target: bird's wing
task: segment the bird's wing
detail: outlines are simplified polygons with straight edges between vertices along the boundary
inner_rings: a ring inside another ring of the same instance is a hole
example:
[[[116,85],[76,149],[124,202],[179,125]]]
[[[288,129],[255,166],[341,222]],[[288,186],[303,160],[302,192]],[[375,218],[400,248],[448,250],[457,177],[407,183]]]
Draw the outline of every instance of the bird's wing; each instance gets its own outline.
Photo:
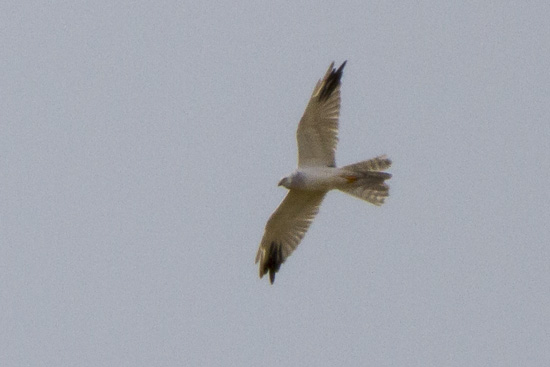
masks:
[[[279,270],[280,266],[299,244],[319,210],[320,205],[326,193],[326,192],[305,191],[292,189],[288,193],[282,202],[269,219],[266,225],[264,234],[256,256],[255,262],[259,263],[259,272],[260,278],[268,272],[270,277],[270,282],[274,283],[275,273]]]
[[[298,167],[328,166],[335,167],[335,154],[338,138],[338,122],[340,107],[340,87],[342,74],[346,61],[336,71],[334,68],[334,62],[330,65],[324,77],[317,84],[299,124],[297,132],[298,154]]]

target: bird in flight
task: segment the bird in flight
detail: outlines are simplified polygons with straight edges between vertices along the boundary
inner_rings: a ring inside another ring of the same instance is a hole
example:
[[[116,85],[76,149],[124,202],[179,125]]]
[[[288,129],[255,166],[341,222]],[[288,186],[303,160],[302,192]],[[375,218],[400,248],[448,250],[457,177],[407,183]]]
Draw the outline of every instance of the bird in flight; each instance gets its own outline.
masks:
[[[298,246],[319,210],[322,201],[328,191],[336,189],[378,206],[382,205],[389,194],[389,188],[384,181],[391,178],[391,174],[382,171],[390,167],[392,161],[384,155],[368,160],[337,168],[335,161],[335,152],[338,139],[338,123],[340,108],[340,93],[341,79],[346,61],[336,70],[332,62],[323,78],[317,84],[297,128],[298,168],[290,175],[281,179],[278,185],[283,186],[289,190],[286,196],[267,222],[263,236],[255,260],[259,265],[259,278],[268,273],[272,285],[281,265]]]

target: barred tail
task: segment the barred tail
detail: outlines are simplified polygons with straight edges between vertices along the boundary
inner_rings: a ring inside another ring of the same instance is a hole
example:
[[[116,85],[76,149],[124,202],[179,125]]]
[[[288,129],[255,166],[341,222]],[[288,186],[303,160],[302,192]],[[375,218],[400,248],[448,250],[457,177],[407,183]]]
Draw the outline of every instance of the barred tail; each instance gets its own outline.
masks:
[[[379,206],[384,203],[385,198],[389,196],[389,187],[384,181],[391,178],[391,174],[381,171],[390,167],[392,163],[390,159],[383,155],[369,160],[342,167],[343,174],[346,178],[348,182],[343,186],[338,189],[346,193]]]

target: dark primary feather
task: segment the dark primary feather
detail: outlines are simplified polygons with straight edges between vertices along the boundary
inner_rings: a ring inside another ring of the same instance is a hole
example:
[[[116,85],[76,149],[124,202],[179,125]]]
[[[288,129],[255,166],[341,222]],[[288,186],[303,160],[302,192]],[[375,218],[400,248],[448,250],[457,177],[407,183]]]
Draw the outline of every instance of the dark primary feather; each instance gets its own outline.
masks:
[[[276,272],[279,271],[280,267],[284,260],[282,253],[282,246],[281,246],[274,242],[272,242],[267,253],[267,260],[264,265],[261,271],[261,276],[269,272],[270,281],[272,285],[274,282]]]
[[[337,70],[333,69],[327,79],[325,84],[322,89],[319,96],[319,100],[322,101],[328,99],[332,93],[340,84],[341,79],[345,65],[346,65],[347,61],[344,61],[340,67]]]

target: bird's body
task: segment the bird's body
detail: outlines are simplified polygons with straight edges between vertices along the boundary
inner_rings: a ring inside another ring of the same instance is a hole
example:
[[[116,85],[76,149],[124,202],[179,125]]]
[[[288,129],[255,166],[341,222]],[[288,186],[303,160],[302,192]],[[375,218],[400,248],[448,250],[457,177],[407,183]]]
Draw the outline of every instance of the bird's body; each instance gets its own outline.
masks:
[[[342,175],[342,169],[331,167],[307,167],[305,168],[295,170],[292,174],[282,180],[280,185],[285,187],[288,189],[295,189],[313,191],[328,191],[338,187],[346,183],[346,179]]]
[[[298,149],[298,168],[291,174],[280,181],[279,185],[289,189],[288,194],[269,219],[256,258],[256,263],[260,262],[259,269],[260,277],[269,272],[271,284],[280,266],[299,244],[317,213],[324,197],[328,191],[336,189],[364,200],[376,205],[381,205],[389,194],[389,187],[383,182],[392,175],[381,171],[391,166],[391,162],[387,157],[382,156],[338,168],[335,163],[335,153],[337,141],[338,123],[340,104],[340,83],[345,61],[336,71],[331,64],[324,77],[318,82],[298,127],[297,135]]]

